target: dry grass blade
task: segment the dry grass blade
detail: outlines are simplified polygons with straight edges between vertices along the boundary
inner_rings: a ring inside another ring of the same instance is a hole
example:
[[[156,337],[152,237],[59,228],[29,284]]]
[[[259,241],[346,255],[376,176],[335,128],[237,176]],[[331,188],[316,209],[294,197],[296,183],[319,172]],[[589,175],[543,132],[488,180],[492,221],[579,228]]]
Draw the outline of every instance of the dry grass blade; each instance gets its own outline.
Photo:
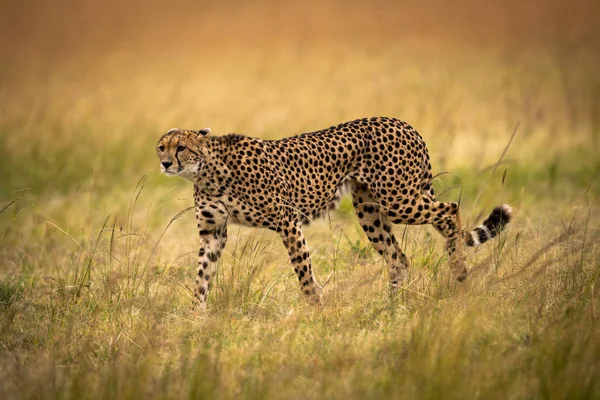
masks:
[[[512,143],[515,136],[520,125],[520,121],[518,121],[515,126],[507,144],[504,148],[499,158],[496,163],[492,169],[490,176],[493,176],[496,171],[498,167],[502,162],[509,148]],[[489,181],[488,179],[481,184],[473,203],[477,204],[479,200]],[[504,182],[504,175],[501,181]]]
[[[515,278],[523,274],[545,254],[546,254],[553,248],[557,245],[562,243],[575,234],[575,229],[570,230],[562,233],[556,238],[552,240],[536,251],[523,265],[520,271],[512,275],[502,278],[497,281],[490,284],[490,287],[504,282]],[[553,262],[558,261],[556,258]]]
[[[46,224],[50,225],[58,230],[66,236],[74,243],[79,247],[79,249],[83,251],[88,258],[92,257],[90,253],[72,236],[67,232],[63,229],[57,225],[49,221],[46,221]]]
[[[17,200],[13,200],[11,201],[0,210],[0,214],[1,214],[13,204],[14,204],[18,201]]]

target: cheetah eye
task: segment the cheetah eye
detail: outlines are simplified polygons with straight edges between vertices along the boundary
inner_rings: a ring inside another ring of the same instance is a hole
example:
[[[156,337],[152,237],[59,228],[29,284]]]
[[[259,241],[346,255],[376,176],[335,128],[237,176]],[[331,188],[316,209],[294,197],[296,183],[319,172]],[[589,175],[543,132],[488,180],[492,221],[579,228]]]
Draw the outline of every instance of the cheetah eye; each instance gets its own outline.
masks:
[[[185,146],[181,146],[181,145],[177,147],[177,151],[180,152],[186,149],[186,148]]]
[[[164,151],[165,148],[164,145],[160,145],[158,148],[161,152]]]

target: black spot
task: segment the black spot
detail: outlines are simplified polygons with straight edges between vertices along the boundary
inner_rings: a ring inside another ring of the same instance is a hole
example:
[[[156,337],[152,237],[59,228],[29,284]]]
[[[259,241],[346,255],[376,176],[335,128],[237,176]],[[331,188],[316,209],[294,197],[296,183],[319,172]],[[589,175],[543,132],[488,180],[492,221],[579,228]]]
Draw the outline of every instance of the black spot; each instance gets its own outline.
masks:
[[[302,262],[303,260],[303,259],[302,255],[298,255],[300,256],[297,256],[291,259],[291,262],[294,264],[298,264]]]
[[[487,241],[489,239],[485,230],[479,227],[478,226],[475,230],[475,232],[477,235],[480,243],[483,243]]]

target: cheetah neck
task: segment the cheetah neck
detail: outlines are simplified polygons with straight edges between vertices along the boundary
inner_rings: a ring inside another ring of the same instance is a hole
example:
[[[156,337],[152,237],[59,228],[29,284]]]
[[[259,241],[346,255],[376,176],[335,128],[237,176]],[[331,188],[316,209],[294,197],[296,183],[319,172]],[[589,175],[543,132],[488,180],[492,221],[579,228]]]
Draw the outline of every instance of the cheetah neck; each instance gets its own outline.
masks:
[[[228,192],[231,182],[231,172],[227,165],[226,160],[228,150],[227,145],[222,137],[211,137],[199,151],[201,158],[200,166],[195,178],[195,185],[204,193],[210,195],[221,195]]]

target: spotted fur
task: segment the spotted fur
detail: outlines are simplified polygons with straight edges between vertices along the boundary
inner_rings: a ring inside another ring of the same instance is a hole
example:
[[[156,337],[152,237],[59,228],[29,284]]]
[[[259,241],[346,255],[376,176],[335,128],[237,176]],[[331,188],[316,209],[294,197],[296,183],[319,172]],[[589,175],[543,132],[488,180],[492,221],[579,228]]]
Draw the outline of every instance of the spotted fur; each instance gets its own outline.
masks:
[[[218,137],[211,136],[208,128],[199,131],[171,129],[159,140],[157,151],[163,172],[170,175],[179,175],[193,182],[200,246],[195,295],[199,306],[205,307],[211,277],[227,241],[227,224],[232,223],[266,228],[279,233],[287,249],[304,294],[310,302],[320,303],[320,289],[313,276],[310,256],[302,229],[303,225],[335,207],[345,192],[351,192],[355,210],[361,225],[372,245],[388,261],[390,285],[394,291],[406,280],[409,261],[401,249],[392,231],[392,224],[424,225],[429,223],[446,238],[446,247],[453,272],[458,280],[466,279],[467,270],[463,255],[463,244],[478,245],[497,235],[510,220],[511,210],[507,205],[496,207],[482,225],[469,232],[461,232],[458,203],[436,201],[431,183],[432,176],[429,156],[423,139],[410,125],[397,119],[381,117],[359,119],[322,130],[279,140],[265,140],[234,134]]]

